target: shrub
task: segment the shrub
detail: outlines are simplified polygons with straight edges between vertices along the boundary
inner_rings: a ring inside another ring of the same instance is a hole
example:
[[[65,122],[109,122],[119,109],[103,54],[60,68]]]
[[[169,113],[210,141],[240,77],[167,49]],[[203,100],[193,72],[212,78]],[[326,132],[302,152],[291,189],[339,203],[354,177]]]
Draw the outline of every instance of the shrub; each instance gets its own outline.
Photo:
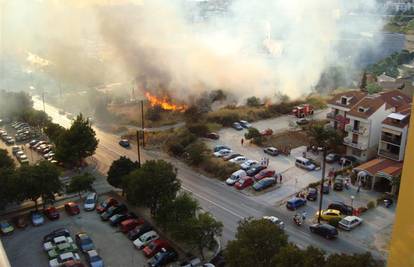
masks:
[[[246,105],[252,107],[257,107],[261,105],[260,99],[254,96],[250,97],[246,100]]]
[[[190,144],[197,140],[197,136],[191,133],[186,129],[184,130],[179,130],[178,129],[177,134],[173,134],[169,136],[168,140],[166,142],[166,150],[176,156],[180,156],[185,152],[185,148]]]
[[[308,187],[311,188],[316,188],[320,185],[320,181],[317,182],[309,183]]]
[[[208,131],[209,133],[209,129],[207,125],[203,123],[196,123],[188,125],[188,131],[200,137],[201,137],[205,136]]]
[[[247,133],[245,133],[245,138],[249,140],[254,138],[261,137],[261,135],[258,129],[251,127],[249,128]]]
[[[191,165],[198,165],[204,161],[206,157],[206,151],[208,150],[205,144],[205,143],[198,141],[189,145],[185,148],[185,152],[189,153],[188,154],[188,158],[187,159]]]
[[[212,122],[219,123],[223,125],[224,126],[231,126],[233,122],[238,121],[240,120],[240,116],[238,111],[236,110],[238,109],[233,110],[229,109],[222,109],[217,111],[209,113],[207,117],[207,121]]]
[[[376,207],[376,203],[373,201],[369,201],[367,204],[367,209],[372,209]]]
[[[208,173],[222,180],[224,180],[228,178],[231,174],[239,169],[239,165],[235,164],[218,159],[210,157],[209,156],[202,164],[202,169]]]

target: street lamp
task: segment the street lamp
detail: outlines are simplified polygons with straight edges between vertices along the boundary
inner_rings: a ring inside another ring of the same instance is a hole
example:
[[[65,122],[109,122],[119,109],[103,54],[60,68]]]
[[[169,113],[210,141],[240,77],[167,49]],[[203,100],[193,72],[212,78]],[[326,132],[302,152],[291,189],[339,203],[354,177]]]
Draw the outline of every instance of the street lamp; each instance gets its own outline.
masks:
[[[318,219],[318,223],[320,223],[321,219],[322,202],[323,198],[323,188],[325,176],[326,162],[325,157],[326,159],[326,147],[322,147],[321,150],[323,151],[322,166],[321,182],[320,189],[319,207]],[[318,149],[319,151],[319,148]]]

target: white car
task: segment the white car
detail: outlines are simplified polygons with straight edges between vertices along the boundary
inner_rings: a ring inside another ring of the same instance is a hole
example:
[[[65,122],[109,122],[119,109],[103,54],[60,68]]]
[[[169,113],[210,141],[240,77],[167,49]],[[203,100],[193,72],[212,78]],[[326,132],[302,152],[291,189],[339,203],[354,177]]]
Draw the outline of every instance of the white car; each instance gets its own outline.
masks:
[[[213,153],[213,155],[216,157],[221,157],[226,156],[232,153],[232,150],[224,149],[221,150]]]
[[[84,210],[89,211],[91,211],[95,209],[97,200],[97,193],[93,192],[89,194],[88,195],[85,200],[84,205]]]
[[[58,236],[52,239],[52,241],[47,242],[43,244],[43,247],[45,251],[48,251],[52,249],[58,245],[60,244],[67,243],[73,243],[73,241],[71,237],[67,237],[63,235],[62,236]]]
[[[26,154],[22,151],[20,150],[15,153],[15,154],[17,158],[21,158],[20,157]]]
[[[268,220],[277,226],[281,229],[285,228],[284,227],[284,222],[282,221],[278,218],[274,216],[263,216],[263,219]]]
[[[351,230],[362,223],[363,221],[363,219],[359,217],[355,216],[347,216],[341,220],[338,225],[341,229],[348,230],[348,231]]]
[[[154,231],[150,231],[148,232],[143,234],[133,242],[133,243],[136,248],[141,249],[150,243],[150,242],[159,238],[159,235]]]
[[[71,260],[75,260],[79,261],[80,259],[79,255],[76,253],[68,252],[66,253],[60,254],[58,257],[49,261],[49,266],[52,267],[57,267],[61,266],[66,262]]]
[[[240,167],[244,170],[246,170],[254,166],[254,165],[258,165],[258,161],[254,160],[248,160],[244,162],[245,163],[240,164]]]
[[[236,157],[228,161],[234,163],[239,164],[243,163],[247,160],[246,157],[242,156],[237,156],[239,157]]]

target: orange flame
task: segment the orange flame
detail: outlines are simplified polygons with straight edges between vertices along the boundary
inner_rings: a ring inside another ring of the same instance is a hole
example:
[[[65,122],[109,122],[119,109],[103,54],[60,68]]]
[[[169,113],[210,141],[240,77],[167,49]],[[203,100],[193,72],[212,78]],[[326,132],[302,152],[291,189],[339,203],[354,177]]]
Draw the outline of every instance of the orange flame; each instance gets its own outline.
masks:
[[[145,95],[149,102],[152,107],[157,105],[161,107],[162,109],[167,110],[174,111],[178,111],[182,112],[186,110],[187,109],[187,105],[181,104],[183,105],[179,105],[171,103],[172,102],[168,100],[168,97],[159,98],[155,96],[148,92],[146,92]]]

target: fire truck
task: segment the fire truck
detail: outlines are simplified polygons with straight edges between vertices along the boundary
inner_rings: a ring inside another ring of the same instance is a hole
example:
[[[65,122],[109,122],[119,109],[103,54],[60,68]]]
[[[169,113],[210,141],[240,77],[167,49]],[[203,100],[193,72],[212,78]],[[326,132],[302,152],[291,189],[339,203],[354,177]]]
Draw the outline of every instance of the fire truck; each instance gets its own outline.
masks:
[[[314,111],[312,106],[308,104],[304,104],[296,107],[292,110],[292,114],[299,118],[303,118],[310,115],[313,115]]]

